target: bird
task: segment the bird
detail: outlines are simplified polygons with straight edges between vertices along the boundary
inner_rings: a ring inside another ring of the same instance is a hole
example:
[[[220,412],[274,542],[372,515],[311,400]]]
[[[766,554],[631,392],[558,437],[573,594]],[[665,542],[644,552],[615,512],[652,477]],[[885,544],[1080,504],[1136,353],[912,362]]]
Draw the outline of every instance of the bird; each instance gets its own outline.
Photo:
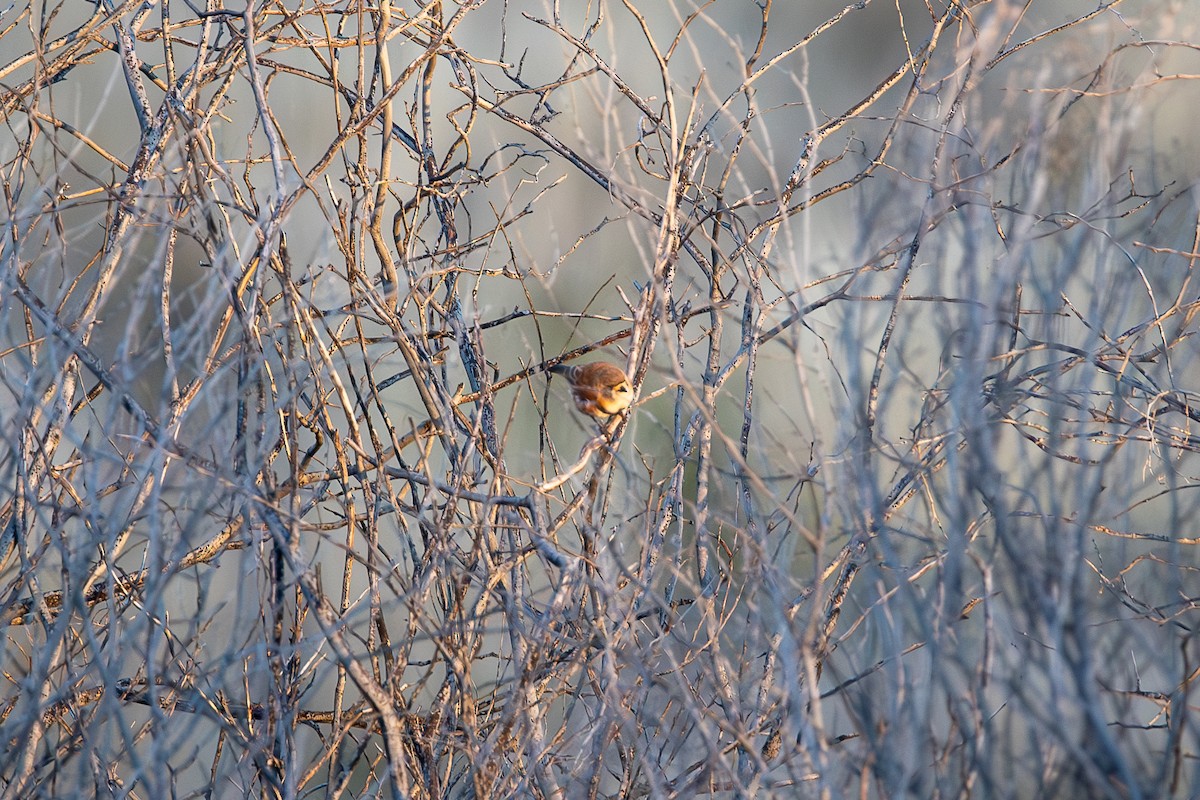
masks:
[[[607,362],[594,362],[581,365],[557,364],[549,368],[550,372],[564,375],[568,380],[576,407],[582,413],[599,420],[606,420],[625,410],[631,405],[633,398],[632,387],[624,371],[615,365]]]

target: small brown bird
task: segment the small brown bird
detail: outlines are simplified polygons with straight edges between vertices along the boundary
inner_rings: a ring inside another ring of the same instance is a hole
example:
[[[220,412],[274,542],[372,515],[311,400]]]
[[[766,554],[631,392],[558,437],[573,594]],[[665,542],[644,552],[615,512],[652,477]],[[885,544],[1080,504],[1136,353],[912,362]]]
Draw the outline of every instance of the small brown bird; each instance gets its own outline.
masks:
[[[564,375],[569,382],[575,404],[579,411],[599,420],[605,420],[628,408],[633,401],[633,390],[623,370],[608,362],[594,362],[581,365],[558,364],[550,368],[551,372]]]

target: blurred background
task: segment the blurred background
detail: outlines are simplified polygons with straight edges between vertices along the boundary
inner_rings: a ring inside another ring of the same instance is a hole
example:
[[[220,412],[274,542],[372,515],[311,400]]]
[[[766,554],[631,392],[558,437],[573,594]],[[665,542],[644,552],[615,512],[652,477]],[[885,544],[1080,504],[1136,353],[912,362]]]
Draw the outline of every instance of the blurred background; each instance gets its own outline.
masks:
[[[0,620],[4,621],[0,785],[3,797],[1193,797],[1199,791],[1197,707],[1197,311],[1200,7],[1194,0],[914,2],[509,2],[180,4],[28,2],[0,12],[4,240],[0,268]],[[630,414],[602,425],[575,413],[564,380],[543,370],[557,362],[611,361],[626,369],[640,396]]]

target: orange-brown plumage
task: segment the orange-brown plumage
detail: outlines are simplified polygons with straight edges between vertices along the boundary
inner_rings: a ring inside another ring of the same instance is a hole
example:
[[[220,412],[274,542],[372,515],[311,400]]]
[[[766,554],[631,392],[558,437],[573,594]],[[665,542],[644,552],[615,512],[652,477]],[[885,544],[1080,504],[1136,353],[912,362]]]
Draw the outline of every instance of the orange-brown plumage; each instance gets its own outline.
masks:
[[[617,414],[629,407],[633,399],[633,390],[623,370],[608,362],[595,362],[581,365],[570,365],[560,364],[550,368],[551,372],[564,375],[569,382],[575,404],[580,412],[602,420]]]

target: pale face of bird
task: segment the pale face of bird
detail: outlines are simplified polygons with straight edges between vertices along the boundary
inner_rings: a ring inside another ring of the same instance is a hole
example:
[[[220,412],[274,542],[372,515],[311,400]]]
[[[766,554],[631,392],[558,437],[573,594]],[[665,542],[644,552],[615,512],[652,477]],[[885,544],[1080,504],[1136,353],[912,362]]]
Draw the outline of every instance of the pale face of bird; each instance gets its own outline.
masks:
[[[550,368],[551,372],[564,375],[568,380],[576,407],[580,412],[601,420],[606,419],[623,411],[631,405],[633,398],[632,387],[623,370],[608,362],[595,362],[582,365],[557,365]]]

